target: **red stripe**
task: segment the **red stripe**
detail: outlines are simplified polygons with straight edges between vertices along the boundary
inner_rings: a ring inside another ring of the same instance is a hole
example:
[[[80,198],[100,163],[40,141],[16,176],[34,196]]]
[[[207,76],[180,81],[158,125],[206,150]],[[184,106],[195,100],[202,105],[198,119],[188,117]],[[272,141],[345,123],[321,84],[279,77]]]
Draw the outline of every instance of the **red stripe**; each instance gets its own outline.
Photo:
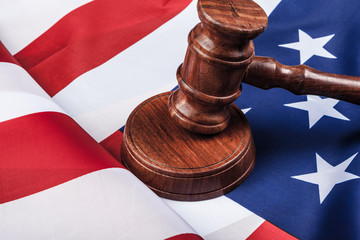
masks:
[[[250,240],[275,240],[273,239],[280,240],[293,240],[297,239],[289,234],[270,223],[266,221],[264,221],[264,223],[259,226],[247,239]]]
[[[22,65],[45,90],[51,97],[61,90],[76,78],[82,74],[98,66],[111,58],[141,39],[172,18],[187,6],[192,1],[188,0],[138,0],[134,1],[124,0],[96,0],[69,13],[41,36],[14,56]],[[139,64],[141,61],[141,56],[139,56]]]
[[[121,159],[120,154],[121,145],[123,137],[123,133],[121,131],[117,131],[111,135],[100,143],[103,147],[117,159],[119,160]]]
[[[122,165],[117,161],[105,150],[73,121],[70,117],[60,113],[48,112],[29,115],[0,123],[0,203],[2,203],[23,197],[49,188],[85,174],[98,170],[111,167],[122,167]]]
[[[13,63],[19,65],[18,61],[14,58],[6,48],[0,40],[0,62],[6,62]]]
[[[169,240],[203,240],[203,238],[198,235],[190,233],[186,233],[188,234],[183,234],[177,235],[166,239]]]

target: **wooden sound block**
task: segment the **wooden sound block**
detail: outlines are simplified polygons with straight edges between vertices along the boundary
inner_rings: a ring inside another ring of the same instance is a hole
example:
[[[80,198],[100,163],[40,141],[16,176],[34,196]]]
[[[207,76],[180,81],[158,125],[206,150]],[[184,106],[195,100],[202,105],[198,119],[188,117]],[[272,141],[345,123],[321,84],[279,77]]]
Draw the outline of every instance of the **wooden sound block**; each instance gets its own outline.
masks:
[[[254,167],[255,159],[255,148],[247,119],[241,111],[234,104],[230,106],[232,115],[229,126],[220,133],[212,135],[203,135],[187,131],[176,123],[171,117],[168,110],[168,98],[172,92],[167,92],[153,97],[145,101],[134,110],[129,117],[125,128],[121,155],[123,164],[142,181],[156,193],[160,196],[171,199],[189,201],[202,200],[220,196],[232,190],[244,181]]]

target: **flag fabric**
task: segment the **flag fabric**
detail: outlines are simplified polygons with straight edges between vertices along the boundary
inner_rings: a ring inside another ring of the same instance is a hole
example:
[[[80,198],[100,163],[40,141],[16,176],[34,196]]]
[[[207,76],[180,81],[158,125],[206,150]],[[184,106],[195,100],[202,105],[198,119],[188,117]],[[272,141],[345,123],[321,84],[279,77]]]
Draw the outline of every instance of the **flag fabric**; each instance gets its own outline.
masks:
[[[0,152],[0,239],[77,239],[200,239],[199,235],[206,239],[356,239],[360,236],[358,206],[360,166],[356,120],[360,117],[356,105],[317,96],[296,96],[283,90],[276,89],[265,91],[244,84],[242,96],[235,103],[244,109],[251,125],[257,149],[257,163],[250,177],[239,187],[225,196],[210,200],[195,202],[179,202],[158,198],[114,159],[119,157],[122,134],[120,130],[132,109],[143,100],[155,94],[172,89],[176,84],[175,70],[183,60],[187,45],[187,33],[197,24],[196,1],[184,0],[119,1],[111,0],[82,0],[72,1],[21,0],[14,2],[2,3],[0,9],[0,37],[5,47],[0,46],[1,76],[1,97],[4,103],[1,109],[0,130],[3,135]],[[269,27],[255,42],[256,54],[273,57],[285,64],[306,64],[324,71],[359,76],[359,59],[360,38],[358,9],[360,4],[354,0],[329,2],[322,0],[294,2],[289,0],[257,1],[269,16]]]
[[[2,45],[0,68],[0,97],[2,104],[0,111],[0,238],[5,239],[168,239],[201,239],[192,228],[154,194],[91,137],[71,118],[51,98],[6,51]]]

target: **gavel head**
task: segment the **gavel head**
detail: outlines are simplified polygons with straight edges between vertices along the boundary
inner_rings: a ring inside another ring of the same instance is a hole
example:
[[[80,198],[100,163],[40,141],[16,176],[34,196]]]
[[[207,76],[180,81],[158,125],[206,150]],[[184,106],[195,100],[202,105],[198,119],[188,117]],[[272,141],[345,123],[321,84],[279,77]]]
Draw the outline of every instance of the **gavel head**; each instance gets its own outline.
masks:
[[[230,119],[230,105],[241,94],[241,82],[254,55],[254,46],[252,40],[264,31],[267,25],[267,16],[260,6],[250,0],[198,0],[198,13],[201,21],[190,33],[188,39],[188,47],[184,62],[178,69],[177,76],[179,87],[169,98],[168,107],[172,118],[183,127],[191,131],[204,134],[212,134],[220,132],[228,126]]]

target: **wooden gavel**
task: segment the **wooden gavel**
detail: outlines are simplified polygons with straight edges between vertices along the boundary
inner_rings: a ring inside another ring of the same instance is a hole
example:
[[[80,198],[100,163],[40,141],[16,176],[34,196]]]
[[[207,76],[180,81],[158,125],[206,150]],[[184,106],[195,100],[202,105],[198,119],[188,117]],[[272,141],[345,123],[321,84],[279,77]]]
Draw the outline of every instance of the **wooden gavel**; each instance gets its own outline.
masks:
[[[321,72],[304,65],[294,66],[282,65],[272,58],[254,56],[254,47],[251,40],[264,31],[267,24],[267,18],[260,7],[254,7],[252,1],[230,1],[226,0],[210,1],[199,1],[198,8],[199,16],[202,22],[193,29],[189,36],[189,47],[183,64],[179,69],[177,75],[180,89],[171,96],[169,102],[170,113],[179,124],[191,131],[204,134],[210,134],[221,132],[229,124],[229,105],[240,95],[241,81],[260,88],[267,89],[276,87],[285,89],[297,95],[304,94],[318,95],[335,98],[360,105],[360,77],[355,77]],[[220,15],[219,10],[228,8],[228,12],[223,11]]]
[[[252,40],[264,31],[267,25],[267,15],[257,4],[250,0],[198,0],[198,12],[201,22],[193,28],[188,37],[188,47],[184,62],[177,70],[177,77],[180,88],[175,91],[157,95],[143,102],[131,113],[126,124],[121,152],[122,163],[155,192],[163,197],[179,200],[201,200],[219,196],[232,190],[244,181],[254,167],[255,161],[255,147],[249,125],[245,116],[233,102],[241,94],[241,83],[245,82],[264,89],[279,87],[286,89],[296,94],[313,94],[336,98],[358,104],[360,103],[360,78],[320,72],[306,66],[289,66],[281,65],[272,58],[256,57]]]

